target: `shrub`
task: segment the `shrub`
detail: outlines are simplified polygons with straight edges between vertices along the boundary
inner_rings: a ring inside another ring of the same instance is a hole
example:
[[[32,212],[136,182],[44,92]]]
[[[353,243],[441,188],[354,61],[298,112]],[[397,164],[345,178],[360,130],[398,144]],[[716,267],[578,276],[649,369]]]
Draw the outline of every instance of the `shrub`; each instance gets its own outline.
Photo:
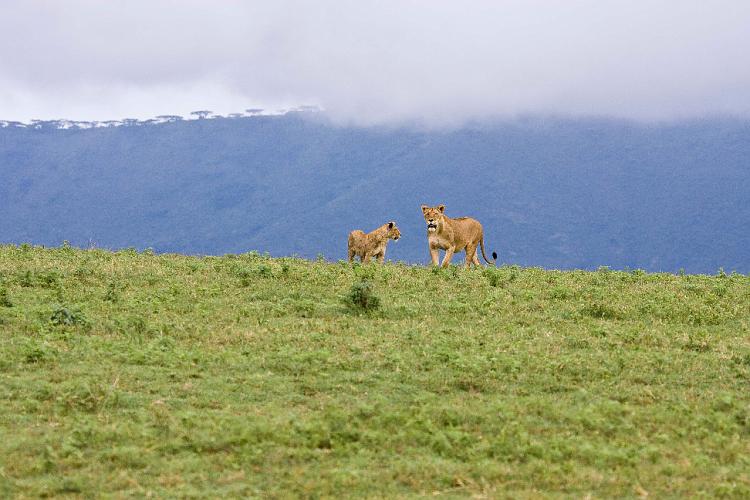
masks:
[[[59,285],[59,274],[53,271],[45,272],[34,272],[30,270],[25,270],[18,278],[18,284],[23,287],[30,287],[53,288]]]
[[[549,289],[548,294],[549,299],[557,299],[562,300],[570,298],[573,295],[570,289],[564,286],[556,286]]]
[[[0,287],[0,307],[10,307],[14,306],[8,295],[7,291],[4,287]]]
[[[377,310],[380,306],[380,300],[378,296],[374,294],[372,281],[367,280],[362,280],[353,284],[349,292],[343,300],[350,309],[360,312],[368,312]]]
[[[688,336],[687,340],[684,344],[684,349],[696,352],[706,352],[711,350],[711,340],[707,332],[703,331],[699,331],[695,332],[691,332]]]
[[[503,266],[502,268],[488,267],[482,271],[482,275],[487,278],[488,281],[491,286],[504,288],[509,284],[515,281],[518,278],[519,266]]]
[[[374,280],[375,278],[376,267],[371,265],[363,265],[358,262],[353,262],[353,270],[356,277],[363,281],[367,281]]]
[[[36,275],[36,280],[39,286],[43,288],[53,288],[59,284],[59,277],[57,273],[53,272],[41,272]]]
[[[621,319],[621,314],[617,310],[603,303],[595,302],[585,306],[581,309],[581,313],[584,315],[600,319]]]
[[[40,363],[52,359],[56,354],[56,350],[45,343],[40,343],[30,339],[22,346],[21,351],[24,362],[29,364]]]
[[[19,278],[18,281],[19,285],[23,287],[33,287],[34,283],[33,276],[30,270],[26,270]]]
[[[500,274],[496,269],[488,268],[483,271],[483,274],[487,279],[491,287],[498,287],[502,282]]]
[[[245,268],[237,270],[235,273],[240,279],[240,285],[243,287],[247,287],[252,285],[256,278],[274,278],[272,266],[262,263],[254,267],[250,268]]]
[[[86,325],[87,321],[84,314],[79,309],[64,306],[60,306],[55,309],[50,317],[50,321],[53,325],[60,326],[67,326]]]
[[[110,282],[107,287],[107,289],[104,296],[104,300],[108,302],[112,302],[113,303],[119,301],[119,294],[117,284],[114,282]]]

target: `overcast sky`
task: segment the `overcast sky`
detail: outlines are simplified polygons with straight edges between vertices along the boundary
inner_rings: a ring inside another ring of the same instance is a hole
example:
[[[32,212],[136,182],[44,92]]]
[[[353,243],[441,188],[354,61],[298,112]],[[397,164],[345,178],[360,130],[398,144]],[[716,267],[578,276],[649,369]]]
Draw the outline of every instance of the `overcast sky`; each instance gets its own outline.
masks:
[[[94,119],[143,118],[208,109],[224,114],[253,107],[280,108],[304,104],[321,105],[337,120],[363,124],[411,121],[442,125],[478,118],[539,114],[611,115],[642,120],[666,120],[720,114],[750,116],[750,0],[650,0],[386,1],[352,1],[94,0],[0,0],[0,119]]]

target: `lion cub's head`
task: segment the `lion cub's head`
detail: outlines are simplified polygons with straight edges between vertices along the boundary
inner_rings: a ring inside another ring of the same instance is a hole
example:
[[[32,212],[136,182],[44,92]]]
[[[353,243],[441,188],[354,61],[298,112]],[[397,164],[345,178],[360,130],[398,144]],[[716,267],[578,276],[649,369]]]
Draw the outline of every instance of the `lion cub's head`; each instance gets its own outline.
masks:
[[[437,231],[442,222],[445,206],[441,204],[435,207],[430,207],[426,205],[422,205],[421,208],[423,212],[423,215],[427,224],[427,230],[431,233]]]
[[[395,222],[392,221],[387,224],[387,236],[389,239],[398,240],[401,236],[400,230],[396,227]]]

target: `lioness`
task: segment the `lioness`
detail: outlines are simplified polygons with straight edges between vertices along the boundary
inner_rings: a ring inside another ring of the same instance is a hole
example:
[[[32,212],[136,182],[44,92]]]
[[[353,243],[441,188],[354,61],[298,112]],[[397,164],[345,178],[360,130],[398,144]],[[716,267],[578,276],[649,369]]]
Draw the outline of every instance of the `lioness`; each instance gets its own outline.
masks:
[[[491,262],[486,256],[484,246],[482,225],[475,219],[468,217],[450,218],[444,215],[445,206],[441,204],[436,207],[430,207],[426,205],[421,206],[427,226],[429,248],[433,266],[437,266],[439,261],[439,249],[446,251],[441,267],[448,267],[455,252],[466,251],[466,268],[470,267],[471,264],[480,265],[476,250],[478,245],[480,245],[483,257],[488,264],[494,265],[497,258],[496,252],[492,253],[493,258]]]
[[[384,262],[386,247],[389,239],[398,240],[400,237],[400,232],[393,221],[383,225],[371,232],[366,234],[360,230],[351,231],[348,237],[348,256],[349,262],[353,261],[355,256],[359,256],[362,263],[368,263],[372,257],[377,258],[381,264]]]

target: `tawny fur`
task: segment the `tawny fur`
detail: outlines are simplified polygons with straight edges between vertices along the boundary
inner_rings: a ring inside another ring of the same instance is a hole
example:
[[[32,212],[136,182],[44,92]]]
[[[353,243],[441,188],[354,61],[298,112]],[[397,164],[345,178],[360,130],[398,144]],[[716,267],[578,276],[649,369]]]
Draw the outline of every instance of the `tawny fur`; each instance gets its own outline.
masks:
[[[493,251],[493,258],[492,262],[486,256],[484,246],[483,229],[479,221],[469,217],[449,218],[444,214],[445,206],[441,205],[434,207],[422,205],[423,214],[428,227],[428,244],[432,262],[436,267],[439,263],[439,250],[445,250],[445,255],[441,265],[445,268],[449,265],[454,253],[466,250],[466,259],[465,263],[467,268],[473,264],[478,267],[480,263],[477,254],[477,245],[481,248],[482,256],[488,264],[495,265],[497,255]]]
[[[389,239],[398,240],[400,237],[400,232],[393,221],[383,225],[371,232],[366,234],[360,230],[351,231],[348,237],[348,258],[349,262],[353,261],[355,256],[359,257],[362,263],[369,263],[371,258],[377,258],[381,264],[384,262],[387,244]]]

